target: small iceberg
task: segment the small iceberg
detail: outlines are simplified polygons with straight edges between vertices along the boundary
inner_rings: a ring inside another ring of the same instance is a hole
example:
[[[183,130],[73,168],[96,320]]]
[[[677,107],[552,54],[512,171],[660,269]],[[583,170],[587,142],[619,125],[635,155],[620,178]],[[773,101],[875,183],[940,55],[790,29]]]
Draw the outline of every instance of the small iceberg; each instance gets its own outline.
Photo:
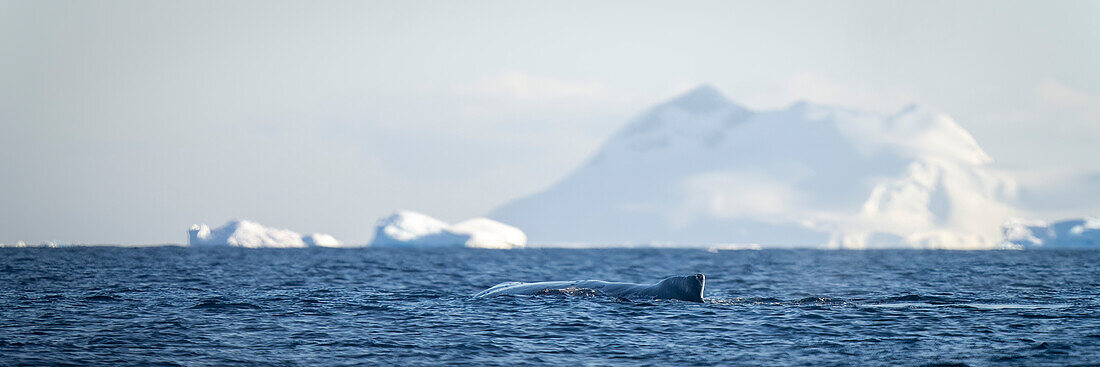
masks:
[[[527,237],[520,229],[486,218],[474,218],[453,225],[420,213],[409,211],[399,211],[377,221],[375,237],[370,246],[389,247],[462,247],[504,249],[526,247]]]
[[[0,248],[33,248],[49,248],[72,247],[76,245],[68,244],[64,245],[60,244],[55,241],[45,241],[38,244],[29,244],[23,241],[18,241],[14,244],[7,245],[0,243]]]
[[[1002,246],[1006,248],[1019,249],[1055,249],[1078,248],[1100,248],[1100,217],[1086,217],[1086,218],[1066,220],[1050,223],[1040,221],[1017,219],[1010,219],[1002,227],[1004,239]]]
[[[307,246],[314,247],[344,247],[344,244],[339,241],[331,235],[319,233],[313,233],[303,237],[303,241]]]
[[[252,248],[294,248],[318,246],[325,247],[341,247],[342,243],[330,235],[317,233],[304,236],[296,232],[286,229],[278,229],[266,227],[258,223],[246,220],[231,220],[223,226],[212,229],[204,224],[192,226],[188,232],[190,246],[228,246]]]

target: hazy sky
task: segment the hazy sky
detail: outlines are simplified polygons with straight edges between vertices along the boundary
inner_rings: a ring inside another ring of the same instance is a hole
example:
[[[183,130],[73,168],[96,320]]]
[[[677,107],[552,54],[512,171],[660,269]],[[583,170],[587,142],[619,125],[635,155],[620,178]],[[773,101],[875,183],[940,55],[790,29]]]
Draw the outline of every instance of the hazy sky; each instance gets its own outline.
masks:
[[[1100,191],[1100,2],[921,1],[811,2],[414,2],[0,1],[0,243],[56,241],[92,243],[181,243],[192,223],[219,225],[235,217],[302,232],[326,232],[350,244],[368,241],[377,218],[402,207],[453,221],[480,215],[508,200],[543,188],[572,170],[614,130],[639,111],[700,83],[710,83],[750,109],[778,108],[800,99],[890,113],[912,102],[944,110],[970,131],[1002,169],[1012,172],[1026,185],[1046,185],[1049,192]],[[1039,208],[1038,216],[1098,214],[1099,199],[1074,205]],[[1090,176],[1094,186],[1051,187],[1052,177],[1062,182]]]

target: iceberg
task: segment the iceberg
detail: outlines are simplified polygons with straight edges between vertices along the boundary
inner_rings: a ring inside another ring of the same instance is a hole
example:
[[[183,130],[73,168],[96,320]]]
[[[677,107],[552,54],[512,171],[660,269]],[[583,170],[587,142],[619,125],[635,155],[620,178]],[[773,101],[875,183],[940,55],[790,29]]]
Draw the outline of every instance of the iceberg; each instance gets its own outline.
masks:
[[[63,245],[59,244],[55,241],[45,241],[38,244],[29,244],[24,241],[18,241],[14,244],[8,245],[0,244],[0,248],[6,248],[4,247],[15,248],[27,248],[31,247],[52,248],[67,247],[71,247],[74,245]]]
[[[339,247],[343,245],[331,235],[316,233],[304,236],[296,232],[286,229],[278,229],[266,227],[258,223],[246,220],[231,220],[223,226],[212,229],[204,224],[192,226],[188,232],[190,246],[230,246],[252,248],[270,247],[275,248],[292,248],[316,246],[331,247]]]
[[[27,243],[24,241],[18,241],[13,244],[7,245],[0,243],[0,248],[53,248],[72,247],[79,246],[76,244],[60,244],[56,241],[44,241],[37,244],[31,243]]]
[[[524,247],[527,241],[526,235],[520,229],[486,218],[474,218],[453,225],[420,213],[409,211],[399,211],[377,221],[375,236],[370,246],[387,247],[462,247],[504,249]]]
[[[389,216],[381,219],[376,223],[376,234],[370,246],[391,247],[426,247],[463,246],[471,238],[467,235],[458,234],[448,230],[449,224],[426,215],[410,211],[399,211]]]
[[[1085,218],[1065,220],[1049,223],[1042,221],[1013,218],[1005,222],[1002,228],[1004,240],[1002,247],[1016,249],[1051,249],[1088,248],[1093,249],[1100,248],[1100,217],[1087,217]]]
[[[520,229],[486,218],[475,218],[460,222],[449,227],[449,231],[462,235],[467,235],[469,238],[466,243],[467,247],[506,249],[520,247],[524,247],[527,241],[527,237]]]
[[[992,160],[969,133],[946,114],[926,107],[910,106],[890,115],[801,102],[775,110],[754,111],[732,102],[715,88],[704,85],[645,111],[609,138],[588,161],[545,190],[510,201],[492,211],[487,217],[522,227],[532,241],[542,244],[583,243],[601,245],[657,242],[702,246],[727,243],[756,243],[768,246],[854,248],[904,247],[917,248],[991,249],[1001,242],[1000,225],[1019,213],[1011,204],[1017,194],[1015,181],[991,167]]]
[[[332,236],[327,234],[317,233],[313,233],[303,237],[303,241],[307,246],[316,247],[341,247],[344,245]]]

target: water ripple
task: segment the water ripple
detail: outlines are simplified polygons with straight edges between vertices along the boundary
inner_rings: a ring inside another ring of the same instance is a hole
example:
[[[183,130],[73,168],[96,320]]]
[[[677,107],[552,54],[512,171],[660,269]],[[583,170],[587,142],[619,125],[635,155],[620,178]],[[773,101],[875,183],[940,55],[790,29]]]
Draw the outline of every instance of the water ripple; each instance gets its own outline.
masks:
[[[0,354],[5,364],[30,365],[622,365],[916,365],[1091,365],[1100,359],[1100,251],[1063,252],[821,251],[793,250],[721,251],[642,249],[488,251],[471,249],[192,249],[187,248],[132,248],[0,249]],[[618,299],[576,289],[532,296],[474,299],[470,296],[499,282],[580,279],[651,282],[666,276],[701,272],[709,275],[705,303]]]

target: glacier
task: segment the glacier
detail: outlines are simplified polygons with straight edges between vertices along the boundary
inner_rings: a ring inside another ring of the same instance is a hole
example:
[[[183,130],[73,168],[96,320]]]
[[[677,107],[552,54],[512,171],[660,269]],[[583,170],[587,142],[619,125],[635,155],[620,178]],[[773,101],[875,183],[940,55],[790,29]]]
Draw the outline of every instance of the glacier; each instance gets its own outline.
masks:
[[[1063,249],[1076,248],[1083,249],[1087,248],[1094,249],[1100,248],[1100,217],[1086,217],[1082,218],[1058,221],[1051,223],[1043,221],[1012,218],[1005,222],[1002,228],[1004,240],[1002,247],[1016,249]]]
[[[370,246],[387,247],[463,247],[504,249],[517,248],[526,246],[527,238],[524,232],[517,228],[486,218],[473,218],[452,225],[426,215],[411,211],[398,211],[377,221],[375,236]]]
[[[681,245],[758,244],[769,246],[847,248],[878,248],[889,247],[966,249],[999,248],[1002,222],[1020,213],[1010,204],[1017,191],[1015,181],[991,167],[992,158],[983,151],[972,136],[948,115],[927,107],[911,106],[889,115],[802,102],[771,111],[754,111],[733,102],[712,86],[703,85],[643,112],[610,137],[589,160],[547,189],[512,201],[493,210],[487,217],[522,227],[533,243],[613,245],[672,243]]]
[[[343,247],[342,243],[330,235],[315,233],[304,236],[296,232],[286,229],[279,229],[266,227],[258,223],[246,220],[231,220],[221,227],[212,229],[204,224],[195,224],[188,230],[189,246],[230,246],[252,248],[272,247],[277,248],[295,248],[316,246],[327,247]]]

